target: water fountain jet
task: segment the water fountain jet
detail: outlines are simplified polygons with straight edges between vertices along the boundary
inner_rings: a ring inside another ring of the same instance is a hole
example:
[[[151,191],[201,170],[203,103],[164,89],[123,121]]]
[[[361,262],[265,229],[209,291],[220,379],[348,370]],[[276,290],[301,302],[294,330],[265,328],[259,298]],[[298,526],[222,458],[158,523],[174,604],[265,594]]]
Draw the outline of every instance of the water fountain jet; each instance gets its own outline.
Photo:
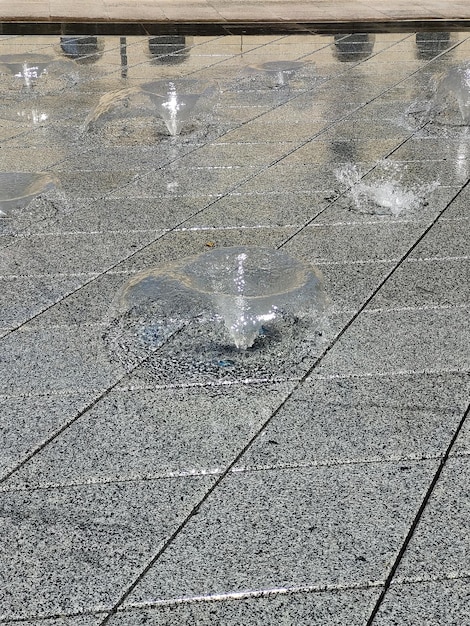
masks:
[[[214,336],[222,337],[220,345],[226,345],[227,339],[234,348],[243,353],[270,342],[270,338],[281,335],[285,328],[304,328],[298,320],[313,320],[320,314],[325,302],[321,275],[316,269],[297,260],[280,250],[247,246],[212,249],[202,254],[146,270],[129,279],[119,291],[111,307],[110,322],[128,330],[119,339],[120,344],[128,338],[131,342],[150,340],[154,348],[163,344],[172,334],[186,326],[198,326],[208,330],[207,345],[211,345]],[[227,362],[231,359],[223,358],[220,362]],[[125,352],[135,350],[135,345]]]
[[[48,73],[48,67],[54,59],[48,55],[16,54],[0,56],[0,72],[6,73],[11,75],[17,79],[20,79],[24,87],[29,88],[33,87],[40,77]]]
[[[187,121],[192,117],[196,105],[203,94],[207,95],[211,91],[209,87],[201,85],[198,81],[189,79],[183,79],[179,80],[157,81],[144,84],[141,88],[143,92],[148,95],[156,107],[159,114],[163,120],[171,136],[178,135]]]

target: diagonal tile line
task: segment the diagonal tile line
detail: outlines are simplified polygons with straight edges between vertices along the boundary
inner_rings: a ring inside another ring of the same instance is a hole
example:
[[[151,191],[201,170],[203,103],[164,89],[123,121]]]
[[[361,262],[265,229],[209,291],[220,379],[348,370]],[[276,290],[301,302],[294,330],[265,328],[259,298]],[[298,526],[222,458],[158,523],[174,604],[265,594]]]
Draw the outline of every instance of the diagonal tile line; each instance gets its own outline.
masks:
[[[223,194],[202,208],[198,210],[173,228],[169,229],[164,233],[141,248],[128,257],[119,261],[114,265],[98,275],[92,280],[85,283],[72,293],[75,293],[104,274],[110,271],[124,261],[128,260],[145,249],[170,232],[180,228],[183,224],[192,219],[200,213],[213,205],[220,199],[225,197],[244,184],[250,181],[254,178],[307,144],[339,122],[344,120],[351,116],[356,112],[369,104],[392,88],[399,84],[422,69],[421,68],[411,74],[366,103],[342,117],[334,121],[308,139],[302,142],[286,154],[270,163],[248,178],[236,184],[233,188],[228,190]],[[304,90],[285,101],[276,105],[267,111],[261,113],[250,120],[243,122],[234,128],[238,129],[252,121],[259,119],[264,115],[273,111],[283,106],[308,93],[313,92],[319,87],[315,85],[310,89]],[[386,48],[377,52],[367,59],[357,62],[343,71],[328,77],[320,84],[323,85],[330,81],[347,74],[350,70],[365,63],[370,59],[399,44],[404,40],[400,40],[391,44]],[[162,170],[198,150],[199,145],[192,150],[184,155],[177,157],[158,167],[157,171]],[[37,317],[62,300],[62,298],[28,320],[9,330],[7,334],[16,331],[29,321]],[[130,181],[118,188],[121,189],[141,178],[147,176],[155,170],[148,170],[150,171],[140,173]],[[430,61],[427,65],[443,54],[463,43],[459,42],[452,47],[442,53]],[[222,60],[208,66],[210,68],[223,63],[226,60]],[[271,41],[254,48],[254,50],[270,45]],[[15,236],[13,236],[9,245],[2,246],[4,249],[13,245]],[[189,76],[203,70],[198,69],[185,75]],[[326,49],[333,44],[330,43],[318,49],[321,50]],[[219,139],[234,129],[230,129],[218,137]],[[66,163],[68,159],[63,159],[54,164]],[[110,192],[102,194],[101,198],[106,198]],[[33,129],[25,132],[32,133],[40,129]],[[313,53],[309,53],[297,58],[303,58]],[[408,35],[403,39],[408,39],[412,35]],[[90,146],[89,150],[84,150],[85,153],[93,148]],[[286,38],[280,37],[274,41]],[[65,298],[69,297],[72,294],[67,294]],[[107,76],[117,72],[110,72]],[[243,56],[241,54],[234,56]],[[140,63],[135,66],[144,64]]]
[[[86,406],[70,419],[38,446],[35,448],[12,469],[0,478],[0,485],[6,481],[16,472],[20,469],[47,446],[60,436],[66,430],[74,423],[106,397],[115,389],[138,368],[140,367],[165,345],[164,343],[153,351],[130,370],[128,371],[116,381],[108,387],[92,400]],[[172,334],[169,339],[177,335],[184,330],[185,325]]]
[[[384,585],[368,620],[365,626],[372,626],[387,593],[392,583],[392,581],[413,536],[431,497],[449,457],[453,447],[470,413],[470,405],[469,405],[449,443],[446,451],[441,459],[438,467],[418,510],[405,539],[391,568]]]
[[[63,300],[75,294],[92,283],[97,280],[102,276],[112,271],[122,263],[131,259],[154,244],[159,240],[178,229],[184,224],[215,204],[221,199],[226,197],[234,191],[292,154],[309,143],[339,122],[347,119],[394,87],[407,79],[422,69],[420,69],[401,80],[366,103],[342,117],[332,122],[308,139],[302,142],[286,154],[270,163],[248,178],[238,182],[235,186],[231,188],[202,208],[196,211],[178,224],[162,233],[160,236],[146,244],[125,258],[120,260],[73,291],[15,327],[9,329],[0,339],[1,339],[15,332],[33,320],[45,313]],[[261,113],[250,121],[258,119],[267,113],[271,112],[305,94],[315,90],[318,86],[314,86],[312,89],[304,91],[294,96],[287,101],[277,105],[268,111]],[[157,168],[158,170],[162,170],[187,155],[183,155]],[[325,80],[322,85],[331,80],[338,78],[349,71],[348,69]],[[346,191],[341,194],[331,203],[316,215],[314,219],[326,210],[332,204],[341,198],[346,192]],[[298,234],[304,228],[309,225],[311,221],[304,225],[294,234]],[[152,172],[146,172],[137,177],[142,178],[149,175]],[[359,61],[354,67],[366,62],[367,61]],[[239,128],[249,122],[245,122],[236,127]],[[382,50],[372,56],[376,56],[384,51]],[[388,47],[392,47],[400,42],[396,42]],[[458,42],[454,47],[459,45],[463,42]],[[189,153],[197,151],[198,147]],[[287,243],[288,239],[282,245]],[[363,175],[365,176],[370,170]],[[106,197],[106,193],[102,197]],[[121,189],[127,185],[119,188]]]
[[[163,545],[135,579],[124,592],[99,626],[105,626],[154,565],[199,511],[201,507],[210,497],[226,477],[232,473],[234,468],[250,448],[271,423],[297,390],[310,376],[355,321],[385,283],[394,273],[412,252],[438,220],[448,207],[446,206],[433,221],[395,266],[385,277],[374,291],[365,301],[344,327],[325,349],[321,355],[317,357],[313,364],[292,389],[273,412],[230,463],[191,511],[168,538]],[[470,409],[469,406],[452,440],[452,445],[461,429],[464,421]],[[463,188],[457,192],[451,202],[461,193],[464,188],[470,185],[470,179]],[[450,451],[450,446],[444,458],[446,459]]]

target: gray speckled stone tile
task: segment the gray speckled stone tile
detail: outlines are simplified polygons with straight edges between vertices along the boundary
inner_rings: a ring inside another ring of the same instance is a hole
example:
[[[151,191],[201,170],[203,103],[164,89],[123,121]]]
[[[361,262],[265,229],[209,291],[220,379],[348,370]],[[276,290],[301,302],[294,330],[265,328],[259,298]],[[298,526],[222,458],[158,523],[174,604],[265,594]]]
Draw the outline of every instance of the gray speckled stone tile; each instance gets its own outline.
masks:
[[[222,194],[235,187],[242,182],[251,178],[259,172],[260,167],[251,166],[231,167],[206,167],[187,169],[176,163],[161,170],[140,176],[135,180],[124,186],[120,186],[117,190],[110,194],[109,198],[124,198],[131,199],[135,198],[193,196],[201,195],[205,196],[209,193],[215,196]]]
[[[470,569],[468,556],[470,548],[470,538],[468,532],[468,521],[470,517],[470,497],[468,487],[470,476],[470,459],[466,457],[449,459],[437,483],[395,575],[395,579],[400,582],[408,580],[425,580],[431,578],[452,578],[462,576],[470,576]]]
[[[191,167],[198,166],[260,166],[267,165],[277,159],[281,158],[293,150],[296,145],[294,142],[286,142],[270,143],[268,148],[265,143],[228,143],[223,136],[218,142],[206,145],[184,158],[184,164]],[[236,107],[233,112],[238,111]]]
[[[386,276],[394,267],[394,263],[348,264],[318,264],[323,277],[325,291],[329,299],[328,311],[332,313],[344,311],[356,312],[366,300],[371,295]]]
[[[468,256],[468,244],[470,233],[470,219],[462,219],[457,222],[449,221],[441,221],[437,222],[413,251],[411,256],[414,258],[426,258],[456,256]]]
[[[140,271],[166,262],[188,256],[198,255],[216,247],[223,247],[243,245],[257,245],[267,247],[276,247],[297,231],[295,227],[273,228],[261,227],[259,228],[240,228],[188,230],[183,229],[169,233],[137,254],[127,261],[121,262],[117,270],[124,273]]]
[[[96,171],[91,169],[75,170],[63,169],[62,163],[58,163],[60,164],[50,169],[59,179],[61,186],[65,193],[73,197],[82,198],[89,198],[100,197],[115,191],[127,185],[137,176],[138,172],[125,169],[121,171]]]
[[[214,388],[140,390],[115,392],[103,399],[4,484],[6,489],[131,479],[196,474],[215,474],[223,471],[283,400],[295,384],[240,385]]]
[[[400,546],[434,470],[434,462],[409,463],[406,468],[392,464],[375,464],[253,472],[229,475],[218,487],[213,497],[208,499],[178,537],[149,571],[125,602],[125,606],[138,606],[146,603],[196,597],[302,587],[318,589],[383,582]]]
[[[54,306],[28,322],[28,328],[45,328],[57,326],[71,327],[98,324],[106,325],[109,321],[109,313],[112,307],[114,298],[127,277],[120,274],[102,274],[98,276],[81,277],[84,283],[82,287],[59,301]]]
[[[148,230],[157,231],[174,227],[213,200],[210,196],[199,196],[194,198],[186,196],[175,198],[140,198],[112,200],[107,199],[85,200],[77,200],[73,202],[67,214],[42,222],[34,227],[34,232],[57,233],[106,233],[110,232],[129,233]]]
[[[103,620],[106,614],[107,613],[97,614],[68,616],[66,616],[42,619],[40,623],[46,626],[98,626]],[[38,624],[37,620],[22,620],[21,624],[25,626],[35,626]],[[7,626],[14,626],[19,623],[16,621],[1,622]]]
[[[470,160],[461,162],[460,167],[456,167],[455,163],[443,160],[439,161],[398,161],[393,154],[392,157],[384,162],[379,162],[375,170],[365,177],[365,181],[381,178],[395,180],[399,177],[400,184],[405,187],[432,183],[436,181],[443,186],[461,186],[466,183],[470,175]]]
[[[123,260],[143,246],[156,239],[162,231],[145,231],[134,233],[79,233],[68,235],[43,235],[23,237],[5,250],[0,258],[0,276],[28,276],[35,275],[88,273],[102,271]]]
[[[310,164],[306,165],[296,164],[286,164],[282,161],[273,165],[259,174],[254,178],[243,185],[236,191],[243,193],[258,193],[262,194],[269,193],[275,190],[281,191],[314,193],[319,192],[331,192],[338,186],[333,164]]]
[[[237,143],[246,142],[266,142],[268,147],[270,143],[287,142],[299,142],[306,141],[315,136],[323,130],[328,123],[320,120],[313,121],[309,124],[292,122],[281,125],[274,123],[265,122],[261,118],[245,124],[240,127],[233,130],[224,135],[224,142],[233,142]]]
[[[470,191],[468,187],[465,187],[462,191],[449,206],[443,215],[441,219],[442,222],[446,220],[451,220],[468,219],[470,215],[469,203],[470,201]]]
[[[394,152],[393,157],[395,160],[408,161],[427,161],[433,159],[442,159],[453,163],[456,167],[460,166],[460,161],[466,161],[470,158],[470,154],[468,140],[438,137],[418,138],[411,138]]]
[[[418,309],[364,313],[356,320],[324,359],[319,369],[322,374],[347,375],[381,374],[404,371],[411,372],[430,372],[452,370],[467,371],[470,366],[470,335],[468,331],[468,312],[465,308],[427,310]]]
[[[374,297],[368,308],[415,307],[424,307],[466,305],[470,300],[470,260],[417,261],[405,261],[393,274]]]
[[[86,276],[66,276],[54,278],[43,277],[39,278],[23,277],[0,278],[0,331],[14,328],[38,314],[75,290],[86,280]]]
[[[385,598],[374,621],[375,626],[414,626],[419,623],[428,626],[461,626],[470,622],[470,578],[463,578],[455,580],[443,580],[401,584],[395,584],[389,589]]]
[[[329,592],[273,594],[266,597],[252,597],[212,602],[193,602],[136,610],[128,610],[115,614],[109,622],[111,626],[173,626],[177,624],[196,624],[200,626],[212,626],[217,623],[226,626],[265,626],[269,624],[277,624],[281,626],[289,626],[295,624],[320,624],[324,626],[363,626],[371,612],[375,598],[379,594],[377,589]]]
[[[334,141],[339,140],[354,140],[366,137],[370,140],[376,139],[381,141],[386,140],[393,140],[398,145],[411,134],[409,129],[406,128],[405,122],[393,122],[389,120],[380,121],[358,120],[352,118],[347,120],[338,122],[333,127],[329,128],[321,135],[321,139]],[[360,91],[368,92],[368,86],[363,87],[359,87]],[[364,93],[363,99],[369,98]],[[352,84],[350,88],[355,88]]]
[[[363,137],[349,140],[339,140],[325,141],[321,139],[315,139],[298,149],[283,160],[282,163],[286,165],[301,164],[352,163],[363,162],[371,162],[383,158],[393,150],[396,146],[396,140],[371,140]]]
[[[131,482],[47,490],[7,492],[0,495],[0,515],[3,521],[4,548],[0,568],[0,614],[2,620],[55,615],[86,611],[94,612],[110,609],[126,588],[131,583],[207,490],[212,479],[197,477],[181,479],[164,479],[155,481]]]
[[[220,228],[227,227],[236,228],[262,226],[271,227],[289,226],[296,225],[301,226],[313,218],[328,205],[327,193],[287,193],[234,193],[222,198],[189,220],[184,226],[191,228]]]
[[[361,462],[369,461],[417,459],[441,456],[446,449],[465,409],[470,390],[470,376],[456,375],[375,377],[322,380],[313,377],[295,391],[263,432],[238,462],[238,469]]]
[[[71,393],[62,395],[0,396],[0,448],[2,452],[0,459],[0,479],[16,467],[25,457],[36,449],[58,430],[88,405],[94,397],[94,393],[85,393],[77,394]]]
[[[315,263],[328,261],[337,263],[356,262],[387,261],[398,260],[411,246],[425,229],[425,225],[421,223],[389,223],[385,224],[375,223],[367,224],[317,225],[312,225],[305,228],[282,248],[303,260]]]
[[[102,340],[103,328],[97,325],[86,326],[45,328],[25,328],[9,335],[1,340],[2,350],[0,361],[2,393],[15,394],[78,390],[99,390],[107,387],[117,381],[124,373],[122,365],[110,359],[105,344]]]

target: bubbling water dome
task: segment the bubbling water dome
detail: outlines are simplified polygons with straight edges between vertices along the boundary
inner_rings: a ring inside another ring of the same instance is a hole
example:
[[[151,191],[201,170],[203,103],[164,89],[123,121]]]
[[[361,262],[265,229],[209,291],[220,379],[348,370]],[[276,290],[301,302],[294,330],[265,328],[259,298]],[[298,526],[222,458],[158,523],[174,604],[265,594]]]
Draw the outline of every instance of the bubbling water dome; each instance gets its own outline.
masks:
[[[9,172],[11,173],[0,173],[0,218],[9,217],[17,209],[23,209],[37,196],[56,186],[57,182],[55,178],[49,174],[40,172],[39,173]]]
[[[246,246],[215,249],[197,256],[149,269],[133,277],[121,288],[112,306],[111,319],[124,319],[132,325],[132,337],[148,337],[150,331],[157,345],[161,345],[171,334],[189,324],[196,323],[207,324],[209,320],[213,326],[223,325],[231,343],[240,351],[247,350],[272,327],[287,316],[298,317],[309,315],[313,317],[322,310],[324,302],[322,279],[318,270],[295,259],[285,252],[274,249]]]
[[[165,123],[170,135],[174,136],[180,134],[182,128],[187,121],[193,115],[194,109],[199,99],[209,89],[202,87],[196,80],[186,79],[184,80],[156,81],[144,84],[141,88],[144,93],[149,95],[157,110]]]
[[[162,119],[168,131],[171,136],[179,135],[189,120],[194,116],[196,107],[201,97],[211,95],[215,89],[212,84],[192,79],[174,79],[149,82],[138,86],[107,93],[102,96],[98,104],[87,117],[84,124],[84,130],[89,130],[101,119],[105,119],[118,112],[120,105],[123,117],[136,116],[143,114],[152,115],[158,114]],[[142,98],[147,102],[141,103]]]
[[[294,61],[275,60],[249,66],[245,69],[243,73],[246,76],[250,76],[254,78],[258,78],[262,76],[268,79],[271,87],[277,88],[288,87],[289,82],[300,69],[304,67],[304,63],[300,61]]]
[[[451,68],[437,81],[430,107],[431,117],[434,121],[445,124],[454,125],[470,125],[470,61]]]

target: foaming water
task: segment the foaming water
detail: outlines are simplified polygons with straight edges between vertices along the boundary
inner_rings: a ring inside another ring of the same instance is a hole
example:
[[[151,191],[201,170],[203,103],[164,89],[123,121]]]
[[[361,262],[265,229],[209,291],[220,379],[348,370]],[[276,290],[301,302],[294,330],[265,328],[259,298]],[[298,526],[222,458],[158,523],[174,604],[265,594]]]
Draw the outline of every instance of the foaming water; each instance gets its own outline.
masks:
[[[211,372],[247,366],[251,362],[271,362],[275,356],[287,358],[287,352],[294,347],[297,355],[317,341],[319,328],[327,299],[324,292],[322,278],[318,270],[302,263],[283,252],[275,249],[241,246],[211,250],[196,257],[187,258],[146,270],[129,279],[119,291],[110,310],[106,340],[113,355],[131,366],[158,350],[173,336],[172,358],[177,351],[179,361],[187,359],[189,367]]]
[[[378,175],[373,171],[366,182],[363,177],[364,173],[355,165],[349,164],[335,171],[335,175],[346,190],[353,203],[351,208],[361,213],[384,215],[390,215],[396,217],[415,211],[426,204],[428,197],[439,185],[437,181],[427,184],[413,184],[405,185],[402,180],[405,169],[403,165],[399,166],[395,164],[383,164],[386,170]]]

